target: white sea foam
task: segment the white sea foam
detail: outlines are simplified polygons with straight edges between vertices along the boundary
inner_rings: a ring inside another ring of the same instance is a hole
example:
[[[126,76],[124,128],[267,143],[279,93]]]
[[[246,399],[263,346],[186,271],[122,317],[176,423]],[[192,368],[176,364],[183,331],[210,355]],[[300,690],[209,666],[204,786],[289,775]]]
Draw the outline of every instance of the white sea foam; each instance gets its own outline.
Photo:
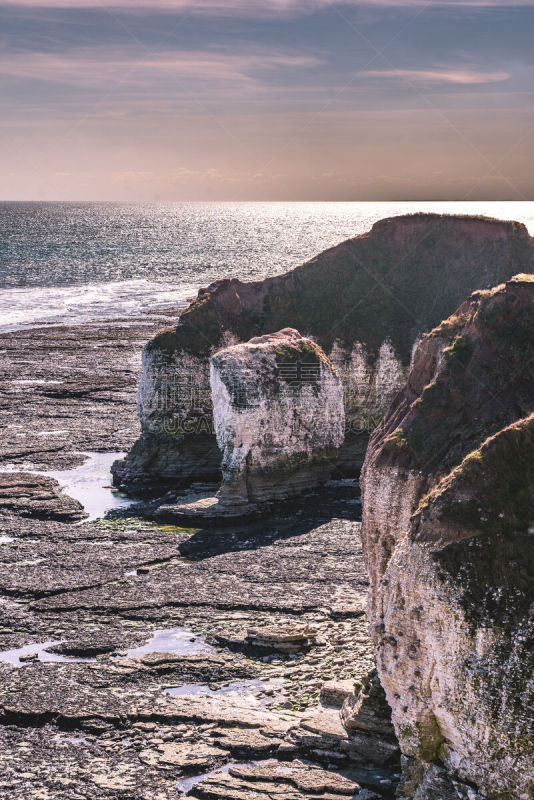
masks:
[[[196,297],[200,284],[150,282],[142,278],[124,281],[57,287],[11,288],[0,291],[0,333],[41,325],[75,325],[142,315],[150,311],[170,309],[187,305],[189,298]]]

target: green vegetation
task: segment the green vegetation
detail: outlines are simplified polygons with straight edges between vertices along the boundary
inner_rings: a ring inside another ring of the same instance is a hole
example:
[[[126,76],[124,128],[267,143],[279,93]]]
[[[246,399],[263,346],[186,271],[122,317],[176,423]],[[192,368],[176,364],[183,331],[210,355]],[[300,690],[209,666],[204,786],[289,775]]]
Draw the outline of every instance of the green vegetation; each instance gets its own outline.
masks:
[[[487,439],[522,416],[528,415],[534,406],[534,387],[530,376],[534,368],[534,282],[527,281],[518,292],[514,287],[521,285],[517,281],[474,296],[461,315],[466,324],[459,328],[456,324],[441,326],[427,336],[441,338],[447,333],[450,344],[445,347],[432,379],[413,403],[401,426],[387,438],[386,443],[391,455],[395,453],[410,466],[431,473],[438,469],[444,476],[470,454],[476,453]]]
[[[135,517],[122,517],[118,516],[113,518],[99,519],[95,520],[92,524],[106,531],[125,531],[123,532],[134,531],[161,532],[194,535],[199,529],[195,528],[187,528],[179,526],[164,524],[160,524]]]
[[[482,532],[527,532],[534,521],[534,413],[507,427],[485,441],[480,449],[470,452],[463,460],[439,485],[435,490],[424,497],[419,505],[418,512],[424,515],[427,510],[436,509],[439,518]]]
[[[473,345],[469,338],[465,336],[456,336],[452,344],[448,347],[444,349],[443,354],[447,360],[451,369],[453,370],[457,367],[460,370],[464,370],[468,365],[473,353]]]

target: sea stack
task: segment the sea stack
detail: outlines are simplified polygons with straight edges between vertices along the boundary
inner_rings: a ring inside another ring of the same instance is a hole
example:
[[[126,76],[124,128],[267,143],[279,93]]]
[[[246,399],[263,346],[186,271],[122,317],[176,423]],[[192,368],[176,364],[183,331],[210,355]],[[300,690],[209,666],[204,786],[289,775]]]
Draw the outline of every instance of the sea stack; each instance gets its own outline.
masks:
[[[404,757],[404,781],[398,797],[431,800],[466,798],[473,800],[530,800],[534,795],[532,720],[533,683],[534,481],[534,275],[520,275],[490,291],[476,292],[454,315],[421,339],[407,383],[371,439],[362,476],[364,513],[362,539],[371,582],[368,611],[377,648],[378,672],[392,710],[392,718]]]
[[[329,360],[319,346],[293,329],[284,329],[276,333],[254,338],[246,343],[225,348],[211,357],[211,382],[215,429],[218,444],[222,452],[222,468],[223,480],[219,495],[220,505],[237,506],[258,505],[283,500],[310,490],[327,481],[335,465],[338,451],[343,442],[345,425],[342,385]]]

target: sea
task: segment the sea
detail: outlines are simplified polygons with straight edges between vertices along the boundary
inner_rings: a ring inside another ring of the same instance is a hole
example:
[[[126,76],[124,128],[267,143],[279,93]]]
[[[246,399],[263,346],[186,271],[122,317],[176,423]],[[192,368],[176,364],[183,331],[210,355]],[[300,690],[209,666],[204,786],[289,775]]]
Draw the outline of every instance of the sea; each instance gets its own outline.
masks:
[[[370,229],[378,219],[417,211],[480,214],[523,222],[534,236],[534,202],[372,202],[228,203],[1,202],[0,207],[0,333],[41,325],[90,324],[125,318],[138,319],[150,311],[162,311],[182,306],[197,295],[198,289],[226,276],[255,281],[288,271],[327,248]]]

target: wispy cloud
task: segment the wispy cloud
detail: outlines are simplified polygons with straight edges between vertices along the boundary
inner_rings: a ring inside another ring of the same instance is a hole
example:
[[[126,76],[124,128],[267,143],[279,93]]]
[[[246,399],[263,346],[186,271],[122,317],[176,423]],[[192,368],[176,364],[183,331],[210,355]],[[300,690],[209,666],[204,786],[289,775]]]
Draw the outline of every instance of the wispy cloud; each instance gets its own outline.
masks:
[[[383,79],[405,79],[411,82],[441,83],[465,85],[472,85],[501,82],[506,80],[510,77],[509,73],[503,71],[493,72],[485,72],[462,69],[437,69],[433,70],[423,69],[387,69],[385,70],[368,70],[361,73],[362,76]]]
[[[297,13],[307,13],[334,6],[415,7],[429,5],[428,0],[111,0],[105,3],[98,0],[10,0],[4,7],[55,8],[65,9],[74,8],[103,9],[131,9],[162,10],[179,12],[186,11],[190,14],[198,14],[215,13],[221,15],[264,16],[272,14]],[[481,8],[488,7],[534,7],[534,0],[432,0],[432,6],[445,6]]]
[[[487,197],[513,197],[512,182],[525,197],[534,192],[532,79],[534,70],[530,35],[533,0],[11,0],[0,0],[0,102],[2,106],[2,141],[0,165],[4,197],[144,199],[156,193],[167,199],[371,199],[456,197],[482,189]],[[497,164],[505,178],[490,187],[490,164]]]
[[[151,84],[159,79],[183,79],[189,82],[202,81],[253,83],[260,72],[281,69],[309,68],[318,65],[320,61],[312,56],[269,49],[231,53],[224,49],[212,52],[200,51],[167,51],[148,56],[134,47],[125,48],[119,53],[107,47],[93,47],[58,53],[45,53],[35,52],[0,55],[0,71],[4,78],[13,77],[101,88],[106,79],[119,79],[126,84],[138,86]]]

